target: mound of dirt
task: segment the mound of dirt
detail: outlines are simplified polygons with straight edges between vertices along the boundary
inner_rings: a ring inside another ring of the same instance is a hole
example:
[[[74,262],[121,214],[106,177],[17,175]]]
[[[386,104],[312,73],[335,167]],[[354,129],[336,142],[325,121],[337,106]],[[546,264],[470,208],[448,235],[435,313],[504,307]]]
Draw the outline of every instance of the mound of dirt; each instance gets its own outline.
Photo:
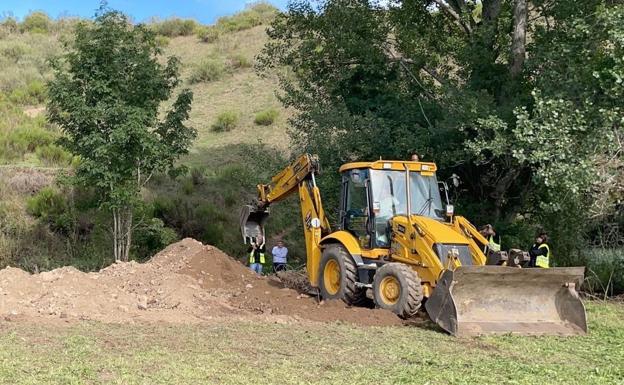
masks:
[[[322,321],[342,321],[367,325],[398,325],[402,321],[390,312],[372,309],[347,307],[340,301],[320,303],[315,298],[285,287],[276,276],[259,276],[237,261],[215,248],[188,238],[167,247],[146,263],[116,263],[96,273],[83,273],[70,266],[38,274],[30,274],[22,270],[10,267],[0,270],[0,315],[8,320],[37,318],[41,319],[94,320],[105,322],[161,322],[188,323],[227,319],[264,319],[277,322],[290,322],[302,320]]]

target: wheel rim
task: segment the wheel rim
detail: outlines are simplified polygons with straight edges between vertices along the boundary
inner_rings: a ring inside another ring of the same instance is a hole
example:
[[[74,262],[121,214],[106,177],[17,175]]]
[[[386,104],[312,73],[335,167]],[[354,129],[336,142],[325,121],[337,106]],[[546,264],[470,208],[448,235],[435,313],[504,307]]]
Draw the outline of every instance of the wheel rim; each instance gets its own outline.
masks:
[[[325,264],[323,277],[324,279],[324,285],[327,292],[331,295],[335,295],[339,292],[340,286],[340,267],[337,261],[333,259],[331,259]]]
[[[400,284],[396,277],[392,276],[387,276],[382,279],[380,286],[380,296],[384,303],[391,305],[397,304],[401,294],[401,289]]]

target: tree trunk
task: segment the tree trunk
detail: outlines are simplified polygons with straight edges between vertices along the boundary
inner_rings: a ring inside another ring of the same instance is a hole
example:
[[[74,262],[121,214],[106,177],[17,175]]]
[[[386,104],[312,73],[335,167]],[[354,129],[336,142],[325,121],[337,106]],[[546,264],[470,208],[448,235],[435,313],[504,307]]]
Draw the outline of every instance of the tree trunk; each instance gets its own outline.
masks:
[[[512,57],[510,71],[512,77],[516,77],[521,72],[525,60],[526,50],[526,42],[527,20],[528,13],[527,0],[515,0],[514,9],[514,24],[512,42]]]
[[[113,246],[115,261],[120,261],[127,262],[129,259],[129,252],[131,247],[132,235],[132,209],[129,207],[124,207],[120,208],[115,208],[112,210],[113,218]]]

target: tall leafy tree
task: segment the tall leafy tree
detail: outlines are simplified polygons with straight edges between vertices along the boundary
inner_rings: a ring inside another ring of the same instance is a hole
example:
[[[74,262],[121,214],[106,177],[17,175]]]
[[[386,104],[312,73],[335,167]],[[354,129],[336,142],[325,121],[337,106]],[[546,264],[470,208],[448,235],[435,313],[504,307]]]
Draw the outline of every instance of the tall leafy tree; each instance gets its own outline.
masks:
[[[196,134],[194,129],[185,125],[191,108],[192,94],[188,89],[181,90],[168,109],[160,115],[162,103],[168,101],[179,84],[179,60],[170,56],[163,65],[160,49],[156,43],[154,33],[142,25],[132,25],[124,14],[106,9],[103,5],[92,23],[83,21],[75,27],[73,38],[65,43],[65,53],[53,61],[54,78],[49,84],[48,119],[59,125],[64,135],[62,145],[80,158],[72,179],[74,185],[96,190],[101,207],[110,210],[112,217],[113,251],[116,260],[128,260],[132,239],[133,208],[140,198],[141,189],[155,172],[162,172],[174,169],[176,160],[187,151]]]
[[[578,235],[583,231],[582,215],[589,202],[600,200],[612,213],[622,192],[610,189],[612,198],[599,200],[605,194],[598,186],[603,175],[591,172],[602,159],[622,158],[622,151],[612,150],[613,137],[621,137],[622,110],[617,96],[621,92],[622,4],[601,0],[578,1],[520,0],[397,0],[389,2],[362,0],[291,1],[288,11],[278,17],[268,32],[270,39],[259,59],[260,71],[283,68],[281,78],[283,103],[297,111],[292,120],[292,137],[301,148],[321,153],[324,162],[332,168],[345,161],[383,157],[407,158],[414,151],[438,162],[444,173],[457,173],[463,178],[463,202],[473,220],[514,224],[518,218],[531,218],[531,224],[553,226],[573,213],[577,226],[567,226]],[[613,178],[614,168],[600,168]]]

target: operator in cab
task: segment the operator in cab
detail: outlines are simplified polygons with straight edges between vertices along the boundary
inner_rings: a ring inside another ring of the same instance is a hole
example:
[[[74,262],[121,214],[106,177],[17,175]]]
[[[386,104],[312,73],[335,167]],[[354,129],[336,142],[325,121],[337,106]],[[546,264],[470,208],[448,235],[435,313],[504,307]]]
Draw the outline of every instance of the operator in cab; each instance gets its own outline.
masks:
[[[544,232],[540,232],[536,238],[535,242],[532,246],[529,251],[530,260],[529,261],[529,267],[549,268],[550,254],[550,248],[548,244],[548,235]]]

